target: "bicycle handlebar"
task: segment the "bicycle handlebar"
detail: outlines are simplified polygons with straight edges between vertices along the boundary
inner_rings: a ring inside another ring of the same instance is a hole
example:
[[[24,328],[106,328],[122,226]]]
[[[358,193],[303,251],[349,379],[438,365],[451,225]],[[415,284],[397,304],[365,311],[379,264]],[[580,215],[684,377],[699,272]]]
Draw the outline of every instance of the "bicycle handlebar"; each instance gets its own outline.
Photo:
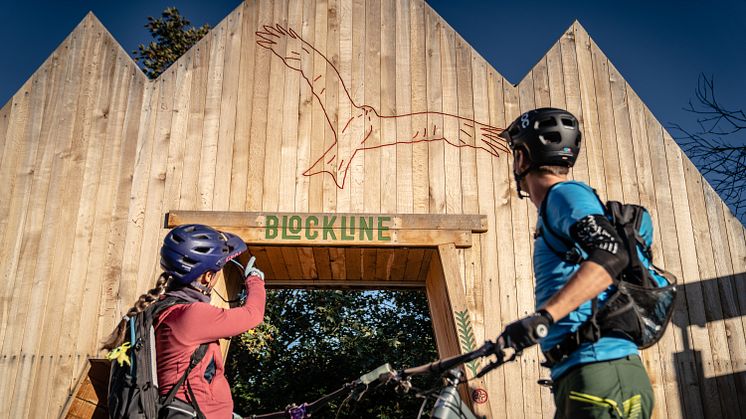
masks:
[[[492,362],[482,369],[476,377],[480,377],[492,369],[515,358],[515,353],[511,358],[505,359],[502,345],[499,337],[495,342],[487,341],[479,348],[475,350],[415,367],[405,369],[398,373],[387,363],[362,375],[357,379],[349,383],[329,394],[322,397],[311,403],[304,403],[299,406],[289,405],[285,411],[281,411],[258,415],[252,415],[246,418],[255,419],[270,419],[303,418],[321,408],[344,391],[352,389],[353,393],[358,392],[361,397],[365,390],[359,391],[360,385],[366,387],[372,383],[380,380],[385,382],[392,379],[400,383],[407,380],[410,376],[430,374],[442,374],[455,367],[478,358],[496,354],[499,360]]]
[[[399,374],[400,379],[415,375],[434,374],[441,374],[459,365],[481,357],[488,356],[496,353],[496,349],[501,349],[493,341],[486,341],[481,347],[473,351],[443,359],[419,366],[406,369]]]

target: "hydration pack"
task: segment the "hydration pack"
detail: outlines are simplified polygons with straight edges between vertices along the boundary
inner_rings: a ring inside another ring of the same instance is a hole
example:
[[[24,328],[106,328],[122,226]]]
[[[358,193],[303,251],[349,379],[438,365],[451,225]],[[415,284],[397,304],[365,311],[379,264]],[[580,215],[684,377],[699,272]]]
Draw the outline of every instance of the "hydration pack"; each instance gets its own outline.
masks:
[[[155,341],[153,322],[163,310],[177,304],[188,304],[188,302],[176,298],[170,297],[152,304],[127,321],[128,336],[123,345],[111,351],[108,357],[112,361],[108,389],[108,405],[109,417],[113,419],[126,418],[148,419],[170,417],[173,404],[180,401],[174,397],[185,381],[191,397],[195,417],[203,417],[186,379],[193,368],[199,363],[206,353],[208,344],[201,344],[192,355],[189,366],[183,375],[166,396],[161,397],[159,393],[156,362]]]
[[[652,263],[652,240],[653,228],[649,213],[643,206],[610,201],[604,206],[605,214],[616,230],[629,257],[629,263],[613,282],[610,294],[603,306],[599,308],[597,298],[592,299],[592,313],[589,319],[579,327],[577,331],[569,334],[557,345],[544,353],[547,360],[544,365],[550,368],[564,360],[584,343],[594,343],[602,337],[619,337],[629,339],[642,349],[652,346],[663,336],[672,316],[677,289],[677,278],[669,272],[659,268]],[[547,232],[567,246],[567,252],[561,252],[553,247],[545,240],[550,250],[567,263],[581,264],[585,259],[578,246],[553,230],[546,218],[546,212],[543,204],[540,211]]]

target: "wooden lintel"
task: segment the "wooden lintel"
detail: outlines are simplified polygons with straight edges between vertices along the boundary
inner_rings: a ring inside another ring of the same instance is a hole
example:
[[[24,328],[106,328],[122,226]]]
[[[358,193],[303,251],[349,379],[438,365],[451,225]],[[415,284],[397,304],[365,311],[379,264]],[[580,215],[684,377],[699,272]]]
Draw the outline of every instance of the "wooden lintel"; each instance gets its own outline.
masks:
[[[239,235],[248,243],[270,245],[297,246],[332,246],[345,247],[360,246],[383,247],[430,247],[451,243],[460,248],[472,247],[472,234],[486,231],[486,216],[478,215],[364,214],[306,214],[193,211],[172,211],[166,215],[166,227],[195,223],[204,224]]]
[[[284,288],[333,289],[349,288],[356,289],[374,289],[378,290],[385,289],[420,289],[425,287],[425,283],[420,281],[374,281],[362,280],[358,281],[348,280],[337,280],[331,279],[329,280],[267,280],[266,287],[270,289],[280,288]]]
[[[322,220],[326,217],[336,217],[340,219],[383,217],[389,218],[386,229],[395,230],[403,229],[412,230],[465,230],[474,233],[483,233],[487,231],[487,215],[473,214],[436,215],[428,214],[382,214],[360,213],[280,213],[213,211],[172,211],[166,214],[166,227],[171,228],[181,224],[199,223],[219,227],[248,227],[265,228],[267,224],[267,216],[274,216],[279,218],[299,216],[305,219],[313,217],[319,221],[318,227],[323,228]],[[373,228],[378,228],[376,224]]]

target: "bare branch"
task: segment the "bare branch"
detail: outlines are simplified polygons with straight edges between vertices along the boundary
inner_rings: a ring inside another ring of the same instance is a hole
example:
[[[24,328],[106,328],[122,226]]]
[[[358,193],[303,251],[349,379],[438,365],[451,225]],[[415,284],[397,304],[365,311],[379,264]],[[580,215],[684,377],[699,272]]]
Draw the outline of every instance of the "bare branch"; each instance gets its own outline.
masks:
[[[746,219],[746,135],[746,114],[742,109],[735,110],[721,104],[716,97],[714,78],[700,73],[694,97],[684,109],[696,115],[697,130],[691,130],[679,124],[673,124],[669,127],[676,133],[675,138],[687,154],[720,195],[729,205],[743,223]]]

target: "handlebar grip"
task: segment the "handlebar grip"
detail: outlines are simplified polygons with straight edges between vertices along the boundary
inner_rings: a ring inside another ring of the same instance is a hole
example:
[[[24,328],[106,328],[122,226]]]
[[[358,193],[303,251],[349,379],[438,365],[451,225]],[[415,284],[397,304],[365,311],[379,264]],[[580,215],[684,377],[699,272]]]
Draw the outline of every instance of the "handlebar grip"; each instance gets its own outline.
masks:
[[[376,368],[376,369],[365,374],[360,377],[359,380],[361,383],[366,385],[371,383],[379,379],[381,375],[386,374],[395,374],[395,371],[389,366],[391,365],[387,363],[380,366]]]

